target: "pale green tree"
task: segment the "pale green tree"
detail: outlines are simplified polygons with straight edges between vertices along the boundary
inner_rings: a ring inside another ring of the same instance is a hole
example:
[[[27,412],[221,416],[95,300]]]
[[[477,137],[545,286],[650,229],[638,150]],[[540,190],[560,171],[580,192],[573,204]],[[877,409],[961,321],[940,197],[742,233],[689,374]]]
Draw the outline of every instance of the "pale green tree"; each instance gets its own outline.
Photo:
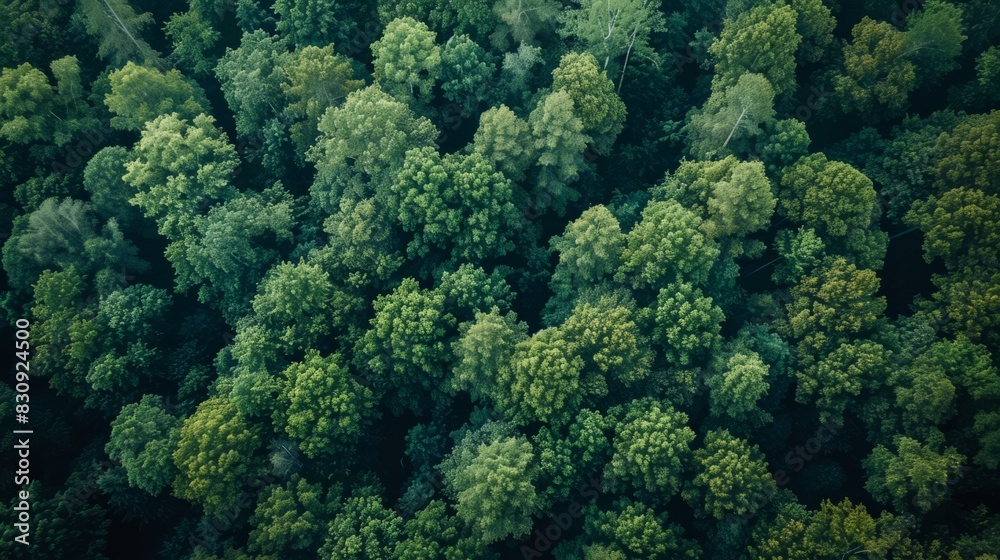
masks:
[[[283,424],[286,433],[300,443],[299,447],[306,457],[334,456],[348,449],[361,438],[373,419],[377,414],[374,409],[375,401],[371,390],[355,380],[343,364],[339,354],[321,357],[318,352],[309,351],[302,362],[294,363],[283,372],[284,388],[279,398],[280,407],[275,414],[279,424]]]
[[[374,60],[375,78],[384,90],[404,99],[419,98],[426,101],[430,98],[434,84],[441,77],[441,48],[436,43],[436,33],[428,28],[426,24],[409,17],[402,17],[389,22],[384,31],[382,37],[371,45]]]
[[[697,465],[697,473],[683,492],[684,498],[695,507],[697,513],[721,520],[729,516],[753,516],[777,490],[774,480],[768,470],[767,462],[757,446],[752,446],[742,439],[732,436],[727,429],[707,432],[701,449],[694,450],[694,460]]]
[[[604,473],[614,485],[629,485],[652,494],[665,501],[682,489],[682,476],[693,457],[690,447],[695,438],[695,432],[687,426],[688,416],[668,405],[654,400],[645,399],[634,401],[624,407],[624,413],[616,430],[613,443],[614,454]]]
[[[744,152],[761,133],[761,125],[768,124],[774,120],[774,91],[769,82],[760,74],[747,73],[740,76],[735,83],[723,89],[721,85],[715,88],[702,109],[693,111],[684,130],[688,135],[690,153],[700,159],[708,159],[714,156]]]
[[[447,490],[454,496],[458,517],[467,523],[483,545],[509,537],[519,537],[529,533],[532,524],[531,516],[538,512],[540,504],[534,485],[535,474],[533,445],[522,437],[497,438],[494,442],[469,445],[461,443],[441,466]]]

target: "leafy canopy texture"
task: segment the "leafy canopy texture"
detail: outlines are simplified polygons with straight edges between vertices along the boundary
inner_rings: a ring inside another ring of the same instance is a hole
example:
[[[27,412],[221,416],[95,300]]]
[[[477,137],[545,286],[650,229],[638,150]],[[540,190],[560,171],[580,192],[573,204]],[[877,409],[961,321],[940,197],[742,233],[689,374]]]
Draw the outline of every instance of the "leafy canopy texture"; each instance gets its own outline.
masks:
[[[995,0],[265,0],[2,0],[0,12],[0,331],[11,334],[14,364],[0,388],[0,413],[32,433],[0,432],[0,448],[22,450],[24,435],[38,440],[0,489],[0,558],[110,560],[132,552],[120,534],[140,527],[139,556],[185,560],[999,560],[1000,411],[1000,3]]]

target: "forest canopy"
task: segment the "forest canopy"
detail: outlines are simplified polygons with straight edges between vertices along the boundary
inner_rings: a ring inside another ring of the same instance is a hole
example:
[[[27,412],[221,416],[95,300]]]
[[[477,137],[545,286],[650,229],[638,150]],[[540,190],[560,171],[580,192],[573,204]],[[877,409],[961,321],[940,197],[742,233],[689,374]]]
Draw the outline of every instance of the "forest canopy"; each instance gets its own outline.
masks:
[[[0,481],[0,558],[219,560],[393,559],[998,560],[1000,538],[1000,3],[989,0],[171,0],[9,0],[0,7],[0,233],[4,290],[0,303],[3,342],[22,364],[0,382],[0,411],[31,434],[30,474]],[[15,525],[30,501],[30,532]]]

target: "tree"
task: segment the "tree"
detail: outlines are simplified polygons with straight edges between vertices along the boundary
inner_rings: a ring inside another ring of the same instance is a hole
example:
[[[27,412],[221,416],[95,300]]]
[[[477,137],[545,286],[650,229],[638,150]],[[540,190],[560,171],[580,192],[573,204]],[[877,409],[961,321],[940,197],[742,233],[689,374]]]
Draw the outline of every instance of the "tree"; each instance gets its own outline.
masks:
[[[170,59],[174,61],[186,71],[196,76],[202,77],[210,75],[217,62],[217,57],[210,54],[221,37],[219,31],[213,28],[211,22],[197,10],[190,10],[182,13],[174,13],[169,19],[164,27],[164,33],[171,40],[173,47]]]
[[[51,129],[56,126],[48,112],[54,103],[55,93],[46,76],[27,62],[15,68],[4,68],[0,78],[0,88],[2,103],[0,107],[5,121],[0,130],[3,137],[9,141],[27,142],[51,138]]]
[[[407,278],[391,293],[378,297],[374,303],[375,316],[371,321],[371,327],[358,342],[355,348],[355,360],[363,370],[370,373],[376,386],[383,390],[391,390],[389,401],[394,410],[409,409],[419,411],[426,409],[428,395],[436,400],[442,396],[442,380],[451,357],[448,351],[449,339],[455,326],[455,318],[444,310],[444,295],[439,292],[421,289],[415,280]]]
[[[128,203],[131,197],[129,185],[123,180],[126,171],[126,165],[132,158],[127,149],[120,146],[110,146],[100,150],[88,161],[83,174],[83,186],[90,195],[90,203],[95,213],[103,219],[115,218],[122,230],[146,236],[153,234],[153,229],[149,223],[145,222],[139,209]]]
[[[906,107],[909,93],[916,85],[916,74],[914,64],[906,59],[906,34],[886,22],[877,22],[865,16],[852,30],[852,42],[844,46],[844,70],[834,78],[835,93],[844,112],[859,111],[863,116],[876,118],[881,114],[898,113]]]
[[[789,0],[788,4],[797,12],[796,25],[796,31],[802,38],[798,53],[801,62],[810,63],[819,61],[834,42],[833,32],[837,23],[830,9],[820,0]]]
[[[719,249],[710,238],[701,233],[702,219],[695,213],[674,200],[648,202],[642,213],[642,218],[627,235],[627,244],[622,254],[622,264],[615,276],[616,281],[630,284],[636,289],[649,289],[656,292],[674,282],[685,282],[700,284],[708,280],[708,274],[719,254]]]
[[[779,210],[780,214],[801,225],[815,230],[830,249],[840,249],[836,252],[867,268],[880,268],[888,241],[887,236],[877,228],[880,211],[876,194],[872,181],[859,171],[848,164],[829,160],[821,152],[802,158],[782,175]]]
[[[402,99],[418,98],[424,101],[429,100],[435,83],[441,76],[441,49],[436,43],[436,33],[430,30],[427,25],[410,17],[400,17],[388,23],[382,37],[371,45],[374,60],[375,78],[383,90]]]
[[[614,59],[616,68],[621,58],[621,66],[618,89],[620,90],[629,59],[633,52],[637,55],[648,55],[652,50],[648,43],[652,34],[664,29],[664,20],[656,4],[647,0],[613,0],[609,3],[596,0],[581,0],[579,8],[565,11],[562,16],[563,27],[559,30],[563,36],[570,37],[578,41],[595,55],[602,70],[608,71],[610,62]]]
[[[29,62],[36,65],[52,58],[51,53],[54,46],[66,44],[71,40],[67,27],[69,17],[68,10],[61,10],[61,6],[44,4],[35,0],[13,0],[0,7],[0,35],[7,38],[0,47],[0,68],[10,68],[24,62]]]
[[[332,44],[324,47],[306,46],[291,54],[284,70],[285,80],[281,85],[282,90],[289,102],[287,111],[297,119],[290,127],[291,140],[295,144],[297,153],[301,158],[314,143],[319,133],[317,128],[319,120],[327,109],[340,103],[352,92],[364,87],[364,80],[355,79],[354,72],[347,58],[334,53]]]
[[[245,140],[261,133],[270,119],[275,118],[286,104],[282,85],[285,79],[284,69],[290,57],[286,40],[271,36],[262,29],[243,33],[238,49],[228,49],[215,68],[215,74],[218,79],[224,96],[235,117],[237,135]]]
[[[262,494],[250,519],[250,524],[253,528],[248,539],[248,551],[259,554],[294,559],[313,554],[319,548],[326,528],[336,509],[335,494],[333,490],[324,492],[321,484],[311,484],[305,479],[295,475],[285,485],[273,485],[261,490]]]
[[[129,484],[156,496],[166,487],[171,485],[178,472],[172,457],[179,444],[181,421],[166,411],[162,397],[155,395],[145,395],[140,402],[126,405],[118,416],[111,424],[111,438],[105,449],[111,459],[120,462],[127,473]]]
[[[110,219],[101,230],[96,229],[99,223],[93,213],[89,204],[68,198],[60,201],[55,198],[45,199],[38,208],[22,219],[12,238],[3,248],[8,271],[13,271],[10,262],[17,259],[19,265],[28,269],[24,288],[45,269],[54,266],[62,270],[72,266],[83,274],[90,275],[100,273],[118,275],[143,272],[148,269],[149,264],[138,258],[136,247],[126,240],[114,219]],[[18,285],[21,281],[14,276],[12,284]]]
[[[319,551],[321,558],[327,559],[354,558],[372,560],[390,560],[396,544],[402,535],[403,521],[395,512],[383,506],[377,492],[372,487],[358,490],[357,495],[347,498],[329,526],[325,545]]]
[[[85,402],[89,406],[100,408],[107,415],[111,416],[119,412],[124,404],[136,401],[142,393],[141,386],[157,373],[156,361],[160,357],[155,342],[162,338],[166,329],[164,324],[173,302],[167,291],[143,284],[134,284],[106,295],[100,299],[95,318],[80,321],[71,329],[71,363],[86,372],[86,380],[91,386]]]
[[[260,462],[254,456],[261,446],[260,438],[254,426],[250,425],[229,400],[221,397],[212,397],[201,403],[194,414],[185,420],[180,429],[180,438],[177,448],[172,455],[179,472],[174,482],[174,492],[178,497],[202,504],[207,514],[214,514],[233,502],[253,477],[262,473]]]
[[[550,286],[557,295],[564,292],[575,293],[584,288],[596,286],[609,279],[621,265],[621,258],[625,248],[626,236],[622,234],[618,221],[604,205],[596,205],[583,212],[578,219],[568,224],[562,236],[552,236],[549,242],[552,250],[558,254],[559,260],[552,275]]]
[[[1000,341],[997,329],[1000,310],[1000,272],[979,267],[966,267],[944,275],[935,275],[931,280],[938,289],[931,297],[942,315],[945,330],[952,334],[963,335],[976,342],[981,342],[995,349],[999,347]]]
[[[864,505],[855,505],[847,498],[836,504],[828,500],[822,502],[819,510],[811,515],[803,541],[809,551],[810,557],[844,555],[845,551],[866,550],[885,550],[885,543],[880,541],[879,529],[881,524],[868,513]]]
[[[687,208],[699,211],[704,221],[701,227],[702,231],[712,238],[733,236],[742,237],[766,227],[769,223],[776,204],[771,185],[760,162],[739,162],[733,155],[718,161],[683,161],[674,173],[668,175],[663,184],[656,188],[658,195],[678,201]]]
[[[930,197],[925,201],[916,201],[904,219],[909,224],[918,227],[924,232],[923,251],[925,260],[929,263],[940,257],[949,270],[956,270],[968,266],[983,266],[996,269],[998,263],[995,248],[1000,241],[1000,197],[972,188],[959,187],[947,191],[939,197]]]
[[[937,179],[936,186],[942,191],[959,187],[976,188],[993,195],[1000,195],[1000,190],[997,186],[1000,179],[1000,165],[997,160],[1000,155],[1000,110],[996,110],[984,115],[974,115],[966,117],[951,130],[946,130],[938,137],[929,163]]]
[[[497,94],[497,99],[501,100],[516,110],[526,110],[528,102],[533,96],[532,86],[540,82],[535,67],[543,64],[542,51],[541,47],[521,44],[516,51],[506,53],[503,59]]]
[[[30,504],[31,517],[38,516],[33,520],[29,532],[23,533],[14,525],[20,522],[20,512],[14,509],[20,506],[21,500],[16,497],[0,505],[0,513],[5,525],[0,546],[0,555],[13,558],[23,554],[26,549],[32,558],[38,556],[55,560],[107,560],[105,554],[110,524],[109,513],[104,507],[94,501],[75,504],[68,490],[52,494],[45,491],[37,479],[23,489],[34,499]],[[73,477],[68,484],[68,488],[87,483],[86,479]],[[14,538],[24,535],[28,546],[22,544]]]
[[[781,284],[796,284],[804,275],[808,274],[821,263],[826,253],[826,245],[812,228],[801,227],[797,230],[782,230],[778,232],[775,242],[775,247],[782,259],[775,268],[772,278],[774,282]]]
[[[862,338],[875,328],[885,310],[886,304],[884,297],[875,296],[879,289],[879,279],[873,271],[860,269],[841,258],[826,261],[810,275],[805,277],[791,290],[792,300],[786,307],[788,316],[787,323],[782,323],[782,332],[797,342],[799,358],[803,366],[808,366],[820,356],[824,356],[852,338]]]
[[[692,457],[690,445],[695,440],[695,432],[687,426],[688,416],[669,405],[648,399],[634,401],[623,407],[613,442],[614,454],[604,473],[617,488],[630,485],[641,491],[647,492],[664,502],[682,489],[681,477]]]
[[[533,466],[534,458],[532,445],[522,437],[508,437],[474,446],[461,443],[441,466],[447,489],[455,497],[457,516],[470,526],[473,533],[484,545],[510,536],[519,537],[528,533],[531,528],[531,516],[539,510],[539,504],[534,485],[535,472]]]
[[[718,306],[713,305],[711,297],[704,297],[700,289],[694,287],[689,283],[669,284],[659,291],[656,305],[654,339],[664,345],[664,355],[671,364],[681,366],[689,365],[708,353],[721,342],[720,331],[724,315]]]
[[[656,514],[647,504],[623,498],[616,501],[609,511],[599,510],[596,505],[586,506],[583,511],[584,523],[584,535],[572,541],[560,543],[553,553],[558,560],[580,559],[585,560],[624,560],[628,558],[646,559],[665,558],[677,558],[692,560],[700,557],[700,549],[694,542],[683,539],[683,528],[667,520],[667,513]]]
[[[487,559],[496,558],[495,553],[485,551],[475,538],[471,536],[465,522],[449,512],[445,502],[438,500],[433,500],[411,518],[404,525],[405,539],[401,539],[396,546],[394,557],[403,560],[445,560],[454,558]]]
[[[814,365],[805,367],[799,371],[796,398],[798,402],[809,403],[815,395],[821,423],[832,422],[839,425],[843,423],[843,414],[851,404],[853,399],[859,396],[864,388],[879,385],[886,376],[890,353],[880,344],[873,342],[843,343]]]
[[[531,136],[531,130],[527,122],[520,118],[505,104],[485,110],[480,116],[479,126],[475,134],[472,146],[473,151],[482,155],[509,179],[516,182],[522,180],[534,158],[534,148]]]
[[[321,133],[315,145],[307,153],[307,160],[315,163],[317,174],[310,192],[318,208],[330,212],[336,211],[344,191],[358,192],[363,199],[373,194],[373,190],[387,185],[395,171],[402,165],[406,151],[413,148],[433,146],[438,133],[431,122],[423,117],[416,117],[406,105],[394,99],[375,85],[351,93],[342,105],[326,110],[317,127]]]
[[[973,430],[980,444],[980,451],[973,457],[973,461],[976,465],[994,469],[1000,464],[1000,412],[984,412],[976,414]]]
[[[86,288],[85,279],[71,266],[59,272],[47,270],[42,273],[33,287],[33,303],[31,315],[35,324],[32,333],[34,341],[33,363],[39,376],[50,378],[49,385],[59,393],[66,393],[82,398],[85,394],[87,386],[81,376],[74,376],[69,367],[71,335],[72,329],[83,307],[80,300]]]
[[[784,98],[795,92],[795,54],[803,38],[796,31],[797,15],[794,9],[787,5],[761,3],[739,14],[735,19],[727,19],[719,38],[707,50],[716,60],[713,88],[723,91],[737,84],[744,74],[760,74],[773,88],[775,97]]]
[[[493,0],[473,0],[466,2],[456,3],[449,6],[454,12],[455,23],[454,28],[456,33],[469,34],[478,41],[482,42],[490,36],[497,23],[497,16],[493,13]]]
[[[956,394],[956,386],[949,378],[947,369],[936,359],[940,346],[948,343],[943,340],[919,355],[908,367],[890,372],[888,381],[895,394],[895,402],[900,411],[900,418],[904,434],[911,437],[927,440],[934,435],[936,429],[956,413],[954,402]]]
[[[317,262],[333,261],[332,268],[338,271],[337,275],[346,278],[349,284],[362,286],[385,281],[403,264],[402,244],[394,228],[394,217],[390,215],[388,205],[378,204],[374,198],[357,201],[346,197],[341,200],[338,212],[328,217],[324,223],[324,231],[330,235],[328,246],[320,251],[321,256],[316,256]]]
[[[200,115],[188,122],[175,114],[161,116],[147,124],[133,150],[133,160],[126,165],[127,172],[122,179],[136,190],[131,202],[139,207],[147,217],[156,221],[161,234],[173,242],[194,233],[196,219],[209,205],[234,197],[235,190],[229,182],[239,162],[236,151],[222,130],[216,127],[212,116]]]
[[[492,401],[498,394],[497,384],[501,376],[501,370],[510,367],[510,362],[517,344],[527,339],[527,325],[517,320],[516,314],[512,312],[502,315],[499,309],[495,307],[488,312],[477,312],[473,321],[462,323],[459,329],[459,337],[452,346],[455,362],[451,384],[454,391],[468,391],[474,400],[479,401],[488,400]]]
[[[131,60],[159,64],[160,56],[141,36],[141,32],[154,22],[153,15],[147,12],[137,13],[125,0],[81,0],[78,6],[79,12],[82,17],[84,29],[98,41],[98,55],[103,58],[109,58],[116,67]]]
[[[915,67],[920,69],[919,80],[924,83],[933,84],[958,65],[955,59],[962,53],[962,44],[967,37],[963,33],[963,11],[961,7],[942,0],[929,0],[922,8],[906,20],[905,52],[912,61]]]
[[[146,123],[154,120],[161,115],[176,114],[179,119],[191,121],[199,115],[207,112],[209,105],[201,88],[185,79],[179,71],[174,70],[164,73],[153,68],[140,66],[130,62],[122,68],[109,75],[111,91],[104,99],[105,104],[114,115],[111,120],[111,125],[116,128],[127,130],[142,130]]]
[[[752,516],[778,490],[770,473],[763,455],[756,445],[750,446],[746,441],[732,436],[727,429],[707,432],[702,448],[694,451],[694,458],[699,467],[698,472],[682,494],[688,502],[693,502],[697,512],[721,520],[729,516]]]
[[[589,136],[595,142],[595,149],[602,153],[606,153],[622,129],[626,115],[626,107],[615,92],[613,84],[599,68],[597,60],[589,53],[583,54],[572,52],[563,56],[558,67],[553,72],[552,91],[566,91],[573,101],[574,112],[578,117],[583,127],[583,133]]]
[[[285,378],[284,388],[279,398],[279,425],[283,424],[288,435],[300,442],[300,448],[306,457],[332,456],[355,443],[362,437],[372,418],[378,414],[374,410],[375,400],[370,389],[358,383],[342,365],[340,356],[336,354],[322,358],[317,351],[309,351],[303,362],[291,364],[282,374]]]
[[[483,157],[475,153],[469,155],[451,154],[441,158],[435,148],[426,147],[408,151],[402,167],[394,178],[390,188],[392,198],[390,203],[404,231],[415,233],[408,247],[409,258],[426,257],[435,249],[449,251],[453,260],[477,263],[491,257],[500,257],[514,248],[512,236],[518,213],[511,202],[512,190],[510,182]]]
[[[560,425],[569,421],[569,415],[582,400],[580,377],[584,364],[582,358],[576,354],[573,346],[559,329],[549,328],[538,332],[515,346],[510,367],[498,369],[498,392],[495,398],[499,407],[515,422],[525,424],[536,421],[545,421],[554,425]]]
[[[744,74],[732,85],[723,89],[713,87],[713,92],[702,109],[693,111],[689,122],[684,129],[689,139],[689,148],[692,155],[700,159],[708,159],[716,155],[744,152],[761,133],[761,125],[772,123],[775,113],[773,107],[774,91],[769,82],[760,74]]]
[[[528,121],[532,131],[538,168],[537,189],[544,210],[550,207],[559,215],[564,214],[568,203],[579,199],[579,193],[568,186],[575,181],[585,164],[583,153],[590,138],[583,133],[583,125],[580,119],[575,115],[572,97],[566,91],[558,90],[545,97],[532,112]]]
[[[478,312],[497,308],[502,312],[510,311],[515,296],[503,276],[507,273],[503,268],[488,275],[483,268],[466,263],[461,265],[453,271],[444,271],[441,275],[436,290],[444,295],[447,309],[461,322],[472,320]]]
[[[314,348],[320,339],[345,322],[345,318],[356,312],[358,303],[337,289],[330,280],[328,273],[315,264],[301,260],[297,263],[284,262],[271,269],[260,284],[257,294],[251,302],[257,320],[274,338],[268,343],[272,345],[278,342],[279,347],[289,353]]]
[[[811,141],[805,123],[795,118],[788,118],[774,122],[769,126],[764,126],[764,134],[760,136],[756,149],[770,176],[780,176],[783,169],[790,166],[809,153],[809,145]]]
[[[555,29],[555,24],[562,8],[560,4],[554,0],[502,0],[494,4],[493,11],[499,19],[495,33],[491,37],[492,44],[499,48],[506,47],[510,38],[517,44],[534,44],[540,35],[544,36]]]
[[[584,496],[579,492],[581,481],[588,480],[594,485],[595,478],[603,472],[612,455],[612,449],[609,435],[614,423],[599,412],[584,409],[579,412],[566,430],[560,430],[543,426],[534,439],[539,471],[539,491],[549,503],[558,503]]]
[[[880,503],[892,505],[897,511],[902,512],[912,509],[924,514],[947,497],[947,487],[960,474],[966,459],[953,448],[946,448],[943,453],[935,451],[930,447],[908,437],[900,437],[896,443],[896,452],[879,445],[863,463],[868,476],[866,488]]]
[[[617,301],[613,298],[603,297],[595,304],[584,302],[579,303],[561,327],[566,339],[577,348],[576,353],[583,358],[585,366],[600,380],[591,383],[603,383],[603,375],[628,386],[642,381],[650,375],[654,356],[649,346],[649,341],[637,321],[637,314],[633,304]]]
[[[466,35],[455,35],[447,41],[441,51],[441,88],[445,99],[460,107],[462,116],[471,116],[477,107],[489,96],[490,84],[496,70],[495,59]]]
[[[176,283],[178,291],[185,291],[198,286],[198,301],[213,304],[221,309],[226,320],[233,323],[250,310],[252,297],[258,285],[269,269],[280,261],[284,250],[290,244],[295,223],[292,198],[279,185],[260,194],[252,193],[235,197],[211,209],[204,218],[197,221],[196,233],[168,247],[166,255],[176,270]]]
[[[286,37],[295,45],[301,48],[309,46],[326,47],[347,37],[348,32],[354,23],[348,4],[342,4],[334,0],[276,0],[272,9],[278,17],[277,30],[281,37]]]
[[[758,401],[766,395],[770,387],[769,381],[770,367],[756,352],[736,352],[723,361],[725,369],[707,377],[706,382],[711,391],[709,396],[712,416],[726,416],[743,425],[760,426],[770,421],[771,415],[761,410]]]
[[[949,135],[963,119],[949,111],[939,111],[923,119],[909,118],[893,129],[892,136],[885,140],[877,139],[871,146],[861,144],[850,152],[865,156],[855,160],[856,164],[863,164],[862,170],[879,186],[878,192],[886,201],[888,215],[898,222],[905,215],[914,201],[925,198],[933,191],[939,159],[944,155],[937,153],[935,148],[943,132]],[[953,161],[948,169],[960,169],[958,162]],[[862,134],[858,134],[862,142],[866,142]]]
[[[97,127],[97,121],[85,97],[86,91],[82,88],[79,62],[75,56],[67,56],[51,62],[50,69],[57,85],[53,87],[45,74],[28,63],[24,63],[14,68],[4,68],[0,76],[0,116],[4,117],[0,128],[0,137],[12,143],[23,144],[38,141],[51,142],[60,147],[71,141],[77,134]]]

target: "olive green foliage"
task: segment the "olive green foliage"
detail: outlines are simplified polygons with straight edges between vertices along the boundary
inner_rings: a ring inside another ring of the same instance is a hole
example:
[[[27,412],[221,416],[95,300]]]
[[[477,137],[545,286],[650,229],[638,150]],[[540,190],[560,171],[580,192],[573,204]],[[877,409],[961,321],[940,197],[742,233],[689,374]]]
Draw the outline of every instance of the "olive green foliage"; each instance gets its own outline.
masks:
[[[720,308],[714,305],[711,297],[705,297],[699,288],[694,288],[690,283],[671,284],[660,290],[656,303],[654,339],[664,345],[664,355],[670,363],[680,366],[690,365],[700,357],[708,354],[720,341],[720,326],[724,316]]]
[[[121,69],[110,74],[111,93],[105,97],[105,103],[110,111],[116,115],[111,120],[111,125],[117,128],[136,130],[144,129],[145,124],[164,114],[176,113],[178,118],[190,121],[200,114],[207,112],[208,103],[201,89],[185,80],[181,73],[175,69],[165,73],[129,62]]]
[[[694,458],[701,468],[684,492],[685,499],[696,502],[696,512],[723,520],[727,516],[742,516],[753,515],[762,503],[766,502],[776,490],[775,483],[757,446],[749,446],[745,441],[734,437],[726,430],[708,432],[701,448],[694,451]]]
[[[626,246],[622,254],[622,265],[616,273],[616,279],[621,282],[627,282],[637,289],[646,288],[656,290],[664,288],[671,283],[687,281],[700,284],[708,280],[709,270],[720,252],[715,243],[700,231],[703,221],[698,214],[673,200],[650,202],[642,211],[641,219],[627,235]]]
[[[726,20],[722,33],[708,50],[716,59],[714,79],[721,88],[728,88],[737,84],[746,73],[759,74],[773,87],[776,96],[793,93],[795,88],[795,55],[802,38],[796,30],[797,15],[795,10],[787,5],[761,3],[731,19]]]
[[[340,363],[341,359],[337,354],[324,358],[313,352],[307,355],[304,362],[293,364],[283,372],[285,386],[279,399],[280,406],[278,413],[289,436],[301,442],[299,447],[307,457],[336,453],[338,446],[348,446],[361,438],[373,414],[374,399],[371,390],[355,381]]]
[[[281,84],[282,90],[289,101],[288,111],[300,120],[290,125],[290,136],[299,154],[303,154],[315,141],[318,135],[317,124],[326,109],[342,102],[348,94],[364,86],[364,82],[355,78],[349,60],[334,53],[331,45],[325,47],[307,46],[294,53],[291,60],[284,70],[287,80]]]
[[[202,114],[190,121],[180,118],[177,112],[161,116],[146,124],[141,137],[133,149],[133,160],[126,165],[127,173],[122,177],[135,191],[131,202],[140,208],[146,217],[155,220],[162,235],[173,241],[177,241],[190,233],[198,216],[206,211],[208,207],[233,195],[233,188],[229,181],[238,164],[236,150],[221,130],[215,126],[213,117]]]
[[[211,514],[232,503],[255,476],[262,474],[262,466],[253,456],[261,446],[260,436],[229,400],[217,397],[204,401],[193,415],[186,419],[181,427],[177,448],[172,454],[179,473],[173,484],[175,495],[203,505],[206,512]]]
[[[805,227],[814,229],[821,239],[838,249],[837,253],[867,268],[880,268],[888,240],[886,235],[877,229],[877,222],[881,213],[872,181],[856,169],[845,163],[828,160],[824,154],[818,153],[803,158],[787,169],[782,178],[779,211],[784,216]]]
[[[531,444],[523,438],[502,438],[487,444],[469,445],[461,443],[442,466],[446,487],[455,496],[457,516],[471,526],[474,535],[485,544],[510,536],[520,536],[529,532],[531,524],[529,517],[537,511],[538,501],[534,487],[533,450]]]
[[[607,475],[612,483],[624,485],[630,484],[638,490],[643,490],[665,500],[680,491],[682,483],[681,476],[693,458],[690,446],[696,435],[686,424],[688,416],[668,405],[651,400],[633,402],[625,408],[614,437],[614,454],[606,470]]]
[[[770,368],[757,353],[740,353],[734,354],[724,361],[724,369],[707,378],[706,382],[711,391],[711,405],[713,415],[728,416],[735,420],[753,425],[759,425],[771,419],[771,415],[758,409],[758,402],[767,392],[770,387],[768,381]]]
[[[610,80],[600,72],[597,61],[591,54],[570,53],[562,57],[559,67],[553,70],[552,90],[562,90],[568,93],[573,101],[573,107],[583,126],[583,132],[593,138],[601,151],[610,150],[610,144],[621,130],[626,114],[625,106],[614,92],[614,87]]]
[[[448,360],[446,350],[456,319],[444,309],[445,297],[440,292],[421,289],[415,280],[406,278],[396,290],[377,299],[374,304],[375,317],[371,320],[371,327],[360,340],[355,350],[356,359],[361,366],[373,375],[378,386],[392,389],[394,407],[405,407],[422,411],[427,405],[427,394],[439,395]]]
[[[901,437],[895,452],[878,445],[864,462],[869,477],[865,487],[880,502],[892,504],[895,510],[902,512],[910,509],[923,513],[929,510],[945,497],[949,484],[957,481],[964,459],[954,448],[946,448],[942,454],[913,439]]]
[[[517,219],[516,211],[511,201],[513,194],[510,182],[479,154],[439,156],[433,147],[408,150],[402,167],[395,176],[390,188],[391,206],[404,231],[414,232],[413,240],[407,247],[410,258],[425,257],[432,251],[449,252],[455,260],[477,263],[491,256],[502,256],[513,248],[512,231]]]
[[[834,78],[835,92],[843,111],[857,111],[867,116],[875,116],[879,109],[898,113],[907,106],[909,94],[916,85],[917,76],[914,64],[905,58],[907,46],[907,35],[887,22],[879,22],[866,17],[852,30],[852,41],[844,46],[844,70]]]

